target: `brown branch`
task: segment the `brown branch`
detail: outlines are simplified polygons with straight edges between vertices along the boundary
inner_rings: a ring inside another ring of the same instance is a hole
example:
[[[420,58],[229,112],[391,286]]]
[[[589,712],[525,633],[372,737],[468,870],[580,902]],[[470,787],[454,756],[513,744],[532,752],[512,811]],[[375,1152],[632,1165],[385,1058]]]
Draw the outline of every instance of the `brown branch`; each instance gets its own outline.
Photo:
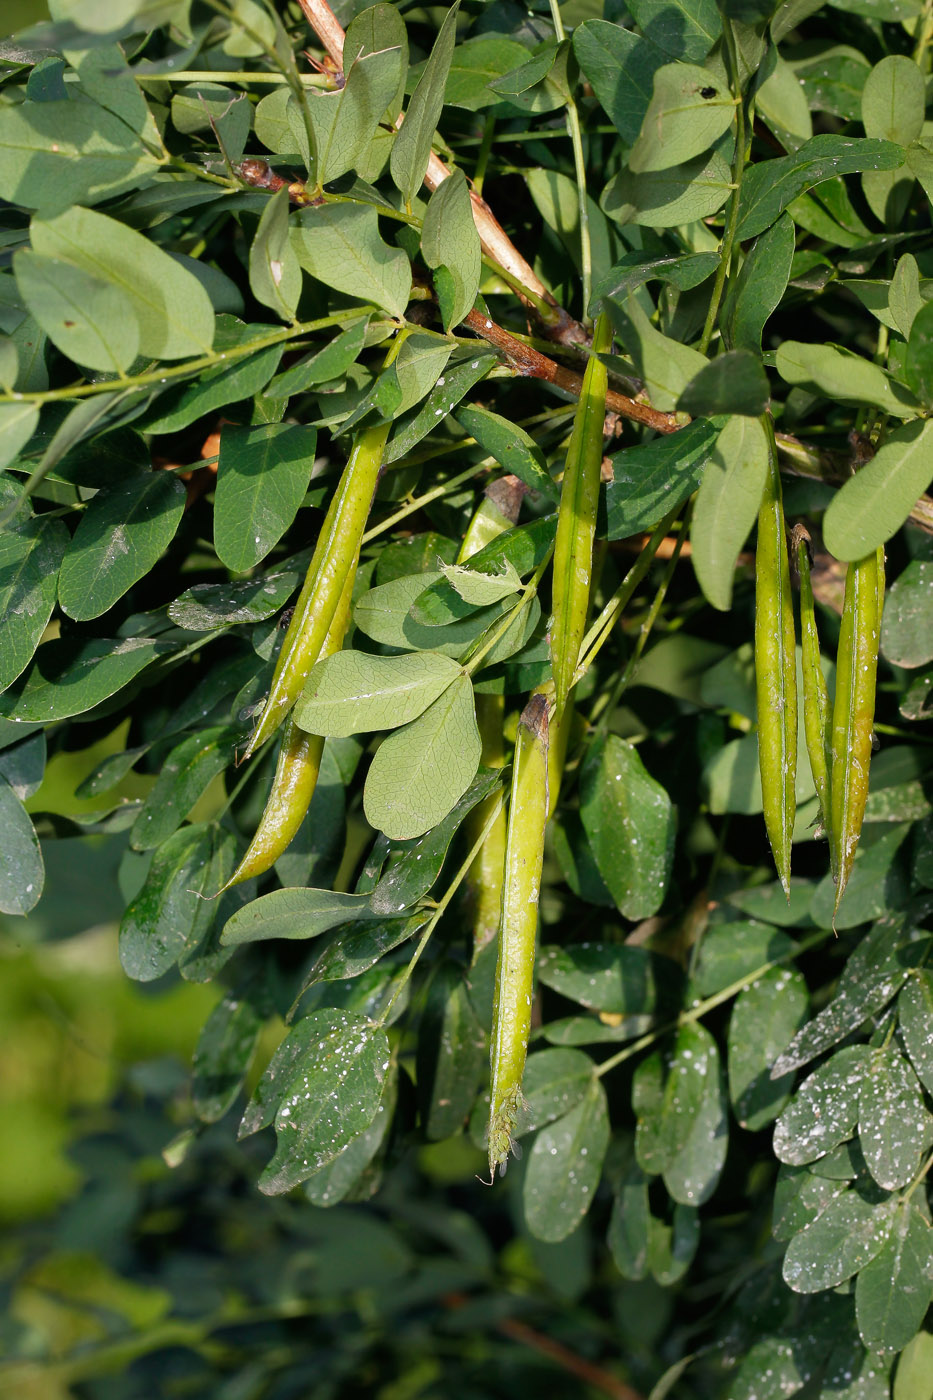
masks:
[[[504,1318],[498,1324],[498,1331],[548,1357],[563,1369],[613,1400],[643,1400],[638,1392],[603,1368],[572,1351],[560,1343],[515,1318]]]
[[[509,238],[482,197],[471,189],[470,194],[474,219],[485,254],[528,290],[534,300],[523,298],[520,289],[516,293],[540,323],[547,338],[564,343],[587,343],[588,337],[586,329],[559,305]],[[338,66],[342,66],[345,33],[326,0],[299,0],[300,6],[310,27],[317,35],[326,51]],[[432,150],[424,182],[432,193],[452,172]]]
[[[564,367],[518,340],[482,313],[471,311],[463,321],[466,326],[502,354],[519,374],[549,382],[579,399],[584,381],[582,376]],[[677,415],[662,412],[610,389],[605,400],[607,410],[666,434],[674,432],[684,425]]]

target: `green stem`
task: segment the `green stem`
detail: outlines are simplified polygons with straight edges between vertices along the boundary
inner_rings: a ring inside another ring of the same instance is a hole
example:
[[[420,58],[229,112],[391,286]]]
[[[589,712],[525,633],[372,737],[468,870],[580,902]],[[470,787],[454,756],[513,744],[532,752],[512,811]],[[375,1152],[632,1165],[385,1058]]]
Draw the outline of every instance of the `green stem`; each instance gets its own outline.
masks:
[[[746,105],[740,90],[738,62],[734,37],[730,21],[724,17],[723,22],[724,51],[734,95],[737,99],[736,124],[736,142],[732,170],[732,191],[724,236],[720,248],[720,259],[703,333],[698,347],[701,353],[706,354],[715,329],[726,280],[729,272],[737,230],[742,179],[747,156]]]
[[[645,575],[661,542],[673,524],[680,509],[678,505],[657,526],[619,587],[605,605],[586,633],[580,648],[580,657],[574,675],[572,684],[576,685],[590,667],[599,651],[608,639],[617,618]]]
[[[579,113],[574,99],[571,93],[567,99],[566,122],[573,150],[578,200],[583,310],[584,321],[589,324],[589,307],[591,296],[592,266],[586,185],[586,173]],[[559,0],[550,0],[550,9],[558,42],[564,42],[566,36],[560,12]]]
[[[503,797],[500,790],[498,801],[492,809],[480,835],[474,843],[466,858],[457,871],[449,887],[437,905],[431,918],[420,938],[418,944],[405,972],[394,989],[391,997],[376,1021],[378,1027],[385,1024],[393,1006],[408,983],[438,923],[448,907],[457,890],[470,871],[473,863],[494,826],[502,807]]]
[[[481,196],[487,166],[494,138],[496,126],[495,116],[487,112],[484,121],[483,134],[480,149],[478,153],[472,181],[475,192]]]
[[[596,1074],[600,1077],[647,1048],[669,1033],[699,1020],[708,1012],[730,1000],[748,986],[774,968],[794,959],[830,938],[835,936],[832,929],[819,931],[802,940],[786,953],[765,963],[711,996],[696,1003],[686,1011],[635,1041],[597,1067]]]
[[[689,505],[668,564],[649,610],[641,626],[634,648],[605,705],[602,718],[596,727],[595,735],[597,739],[603,735],[607,728],[623,693],[631,683],[648,639],[660,613],[687,537],[691,505]]]
[[[146,387],[188,377],[227,361],[241,359],[258,351],[347,321],[347,310],[314,320],[289,327],[219,353],[210,353],[177,365],[167,365],[133,376],[76,385],[64,389],[28,392],[0,392],[0,402],[32,402],[38,404],[84,398],[103,393]],[[373,306],[354,308],[353,315],[374,314],[379,309]]]

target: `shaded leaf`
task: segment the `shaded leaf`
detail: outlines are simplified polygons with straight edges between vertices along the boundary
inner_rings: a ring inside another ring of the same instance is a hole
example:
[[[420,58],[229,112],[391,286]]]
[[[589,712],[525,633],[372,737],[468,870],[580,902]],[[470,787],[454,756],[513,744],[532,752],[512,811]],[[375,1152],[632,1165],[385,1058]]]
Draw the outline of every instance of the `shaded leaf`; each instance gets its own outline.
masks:
[[[530,1154],[523,1185],[523,1204],[526,1223],[534,1237],[554,1243],[568,1237],[578,1226],[592,1204],[609,1140],[609,1121],[605,1090],[594,1075],[589,1082],[585,1095],[571,1111],[542,1129],[536,1138]]]
[[[720,433],[711,457],[707,462],[697,497],[691,528],[692,559],[697,578],[707,600],[720,611],[728,611],[731,605],[735,569],[738,556],[758,515],[770,462],[770,450],[766,431],[759,420],[736,415],[730,418]]]
[[[717,439],[717,430],[711,423],[702,420],[689,425],[670,437],[660,437],[649,443],[632,446],[610,457],[614,477],[605,490],[609,540],[624,538],[653,527],[670,510],[696,489]]]
[[[775,1058],[788,1044],[806,1016],[808,1001],[806,982],[794,968],[772,968],[749,985],[737,998],[730,1022],[728,1040],[728,1066],[730,1095],[738,1122],[749,1131],[758,1131],[775,1118],[784,1106],[792,1080],[792,1072],[773,1080],[770,1073]]]
[[[68,542],[68,534],[62,522],[48,517],[29,518],[18,530],[8,528],[0,532],[0,626],[4,642],[0,650],[0,690],[5,690],[23,671],[34,655],[50,618],[55,603],[59,568]]]
[[[596,864],[620,911],[629,919],[646,918],[657,911],[666,895],[673,855],[676,816],[667,791],[648,774],[635,747],[613,735],[590,748],[581,771],[581,817]]]
[[[0,912],[13,915],[25,915],[36,905],[42,892],[45,876],[43,857],[35,831],[22,803],[5,776],[0,775],[0,825],[3,831],[3,840],[0,844]]]
[[[873,1178],[887,1191],[906,1186],[916,1174],[923,1154],[933,1139],[933,1118],[925,1107],[919,1082],[911,1067],[892,1043],[883,1049],[873,1052],[861,1085],[859,1097],[859,1139],[866,1162]]]
[[[783,1278],[795,1292],[809,1293],[836,1286],[860,1271],[880,1253],[892,1230],[896,1198],[889,1198],[876,1205],[850,1189],[831,1203],[820,1216],[790,1241],[783,1265]]]
[[[821,1157],[853,1134],[858,1117],[860,1090],[869,1066],[870,1053],[867,1046],[857,1045],[838,1051],[822,1066],[803,1081],[792,1100],[777,1120],[774,1133],[774,1153],[781,1161],[793,1165],[803,1165]]]

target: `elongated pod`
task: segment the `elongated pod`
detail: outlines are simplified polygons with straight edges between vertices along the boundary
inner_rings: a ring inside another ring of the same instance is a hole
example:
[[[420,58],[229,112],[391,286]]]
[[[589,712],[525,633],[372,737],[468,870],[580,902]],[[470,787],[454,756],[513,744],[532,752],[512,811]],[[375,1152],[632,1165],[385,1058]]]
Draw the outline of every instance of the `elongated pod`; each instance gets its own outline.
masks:
[[[285,722],[273,780],[264,811],[248,849],[225,889],[268,871],[289,846],[306,814],[316,787],[325,738],[304,732],[290,712]],[[352,587],[359,556],[353,560],[348,579],[320,652],[321,659],[341,649],[350,618]]]
[[[877,669],[884,591],[884,552],[881,546],[875,552],[848,565],[843,610],[836,664],[836,689],[832,720],[831,816],[836,886],[834,913],[838,910],[852,867],[862,825],[868,793]]]
[[[786,536],[776,452],[771,421],[766,420],[770,443],[769,469],[758,519],[756,562],[756,603],[754,636],[758,726],[759,763],[765,823],[779,877],[789,899],[791,851],[796,805],[797,707],[795,637]]]
[[[831,860],[835,869],[835,849],[832,837],[832,818],[830,790],[832,735],[832,714],[828,691],[821,665],[820,648],[811,578],[810,537],[804,526],[797,524],[792,531],[792,541],[800,587],[800,602],[803,700],[805,731],[809,763],[816,792],[820,802],[820,820],[830,848]]]
[[[608,349],[613,335],[608,317],[603,312],[595,324],[592,355],[587,364],[568,451],[562,485],[552,573],[553,618],[550,631],[552,664],[558,715],[564,707],[573,679],[586,626],[590,598],[593,551],[608,381],[607,370],[596,354]]]
[[[519,719],[510,796],[491,1051],[491,1098],[488,1137],[488,1156],[491,1178],[498,1167],[504,1172],[522,1099],[521,1088],[530,1031],[538,905],[548,807],[548,703],[546,695],[534,692]]]
[[[349,459],[328,510],[293,615],[280,650],[266,702],[246,750],[247,758],[279,727],[294,704],[314,663],[322,656],[322,648],[339,603],[349,584],[378,480],[390,423],[368,429],[356,435]]]

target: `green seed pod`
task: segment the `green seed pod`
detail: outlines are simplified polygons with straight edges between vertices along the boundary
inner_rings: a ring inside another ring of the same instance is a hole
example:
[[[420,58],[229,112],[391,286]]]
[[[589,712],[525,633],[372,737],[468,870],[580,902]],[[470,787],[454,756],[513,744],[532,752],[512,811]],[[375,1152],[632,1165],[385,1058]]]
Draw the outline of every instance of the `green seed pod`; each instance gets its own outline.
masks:
[[[378,480],[390,423],[364,430],[355,438],[351,454],[327,513],[295,610],[279,654],[266,703],[244,755],[248,758],[278,728],[295,703],[314,664],[321,657],[322,648],[342,595],[352,583],[352,572]]]
[[[831,835],[834,851],[833,867],[836,884],[834,915],[838,910],[851,871],[862,825],[868,793],[877,672],[884,590],[884,552],[881,546],[874,553],[848,565],[843,610],[836,664],[836,692],[832,716]]]
[[[553,616],[550,630],[552,665],[558,715],[563,710],[573,679],[586,626],[590,598],[594,534],[599,491],[608,376],[605,365],[597,358],[597,352],[607,351],[613,336],[606,313],[599,316],[594,330],[593,353],[587,364],[568,451],[562,485],[552,575]]]
[[[269,870],[288,847],[300,827],[315,792],[325,738],[305,732],[290,713],[285,722],[275,773],[264,811],[250,845],[233,875],[222,889],[226,889]],[[341,649],[350,618],[352,587],[358,561],[358,552],[352,561],[350,574],[320,652],[321,659]]]
[[[466,840],[471,848],[479,838],[497,806],[498,814],[469,872],[467,886],[472,911],[473,961],[497,933],[501,912],[506,842],[506,815],[500,792],[495,792],[481,802],[468,816],[466,826]],[[482,763],[485,767],[500,768],[504,766],[503,724],[504,716],[504,700],[502,696],[479,694],[475,696],[477,722],[482,742]]]
[[[832,741],[832,714],[826,682],[820,662],[820,649],[811,579],[810,538],[806,528],[798,524],[792,530],[792,543],[800,587],[803,703],[806,741],[810,767],[821,810],[820,820],[830,846],[831,861],[836,857],[831,832],[830,772]]]
[[[766,420],[771,445],[769,471],[758,519],[756,566],[755,656],[759,757],[764,819],[779,877],[789,899],[792,838],[796,811],[797,698],[794,618],[791,594],[787,546],[778,467],[771,420]]]
[[[548,702],[545,694],[534,692],[523,712],[518,726],[510,796],[491,1051],[491,1098],[488,1134],[488,1156],[491,1178],[498,1166],[504,1173],[522,1099],[521,1088],[530,1031],[538,905],[548,807]]]

